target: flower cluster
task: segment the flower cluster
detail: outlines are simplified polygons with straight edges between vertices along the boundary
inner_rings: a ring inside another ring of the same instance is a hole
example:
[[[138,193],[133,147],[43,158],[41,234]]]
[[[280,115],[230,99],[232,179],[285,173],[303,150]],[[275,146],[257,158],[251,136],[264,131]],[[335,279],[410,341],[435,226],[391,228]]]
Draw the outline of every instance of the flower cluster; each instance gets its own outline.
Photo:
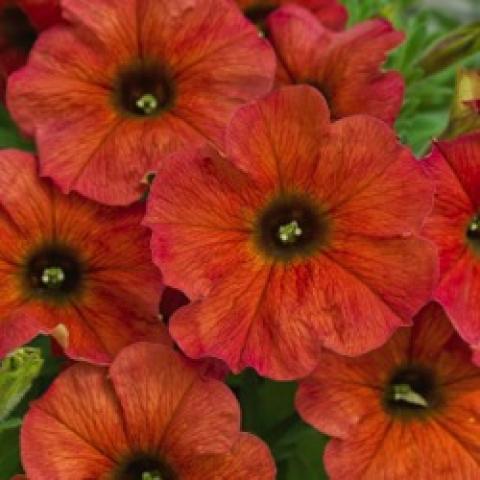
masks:
[[[480,479],[480,352],[480,132],[434,143],[428,156],[418,161],[393,130],[404,99],[404,78],[383,65],[388,55],[405,37],[385,19],[367,20],[347,29],[347,10],[336,0],[7,0],[0,2],[0,89],[5,106],[23,134],[35,143],[36,154],[9,149],[0,152],[0,359],[42,334],[51,336],[70,364],[25,414],[21,434],[22,465],[28,480],[274,480],[277,466],[265,441],[242,430],[239,404],[224,379],[248,368],[271,380],[299,382],[295,407],[304,421],[331,437],[325,451],[325,468],[332,480]]]

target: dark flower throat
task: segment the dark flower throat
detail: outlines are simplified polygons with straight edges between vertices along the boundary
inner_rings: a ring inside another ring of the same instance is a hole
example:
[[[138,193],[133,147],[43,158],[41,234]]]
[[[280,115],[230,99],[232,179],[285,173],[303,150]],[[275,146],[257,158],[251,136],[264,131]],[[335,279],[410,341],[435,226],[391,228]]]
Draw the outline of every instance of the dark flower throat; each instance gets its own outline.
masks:
[[[30,22],[26,14],[20,8],[13,5],[10,5],[0,10],[0,42],[8,47],[16,48],[25,52],[26,53],[30,50],[37,38],[37,32]]]
[[[61,299],[69,296],[79,291],[81,287],[83,274],[83,269],[74,252],[67,248],[55,245],[43,248],[30,257],[25,266],[25,274],[28,290],[34,295],[46,299]]]
[[[257,246],[268,256],[280,261],[288,261],[296,257],[307,257],[312,254],[325,243],[328,229],[328,223],[326,218],[310,200],[303,196],[288,195],[277,198],[266,207],[257,220],[255,228],[255,235]]]
[[[440,406],[442,402],[441,394],[435,372],[431,369],[420,365],[408,364],[400,368],[393,374],[385,388],[383,401],[386,411],[395,416],[411,417],[422,416]]]
[[[145,455],[142,454],[137,456],[120,467],[120,470],[114,475],[115,480],[176,480],[176,477],[168,467],[153,456]]]
[[[124,113],[138,117],[148,117],[157,116],[172,106],[175,94],[174,89],[173,82],[169,74],[165,70],[155,63],[144,61],[139,61],[128,67],[122,70],[119,74],[117,84],[114,90],[114,101]]]

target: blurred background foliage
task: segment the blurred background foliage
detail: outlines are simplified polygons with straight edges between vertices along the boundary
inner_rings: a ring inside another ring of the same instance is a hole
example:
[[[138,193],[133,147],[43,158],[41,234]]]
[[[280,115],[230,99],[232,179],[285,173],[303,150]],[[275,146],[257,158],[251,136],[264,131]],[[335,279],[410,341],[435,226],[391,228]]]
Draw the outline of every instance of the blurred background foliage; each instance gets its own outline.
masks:
[[[440,137],[446,130],[454,96],[456,75],[459,68],[480,69],[480,0],[343,0],[350,13],[350,25],[374,17],[384,17],[393,22],[396,27],[406,33],[406,41],[389,57],[387,66],[401,71],[406,81],[406,94],[404,106],[396,124],[396,128],[400,139],[411,147],[417,155],[423,155],[429,150],[431,139]],[[304,423],[295,412],[294,403],[296,384],[292,382],[275,382],[260,378],[253,371],[247,370],[243,374],[229,377],[228,382],[240,401],[243,413],[243,428],[260,436],[269,443],[278,465],[278,480],[322,480],[327,478],[322,465],[322,454],[328,439]],[[50,340],[40,337],[31,345],[39,350],[44,361],[42,369],[26,394],[7,419],[0,421],[0,480],[9,480],[13,474],[21,472],[19,456],[19,430],[22,418],[30,402],[42,394],[60,370],[62,362],[51,353]],[[0,106],[0,148],[17,148],[33,150],[33,145],[18,132],[5,109]]]
[[[342,0],[349,10],[351,25],[372,17],[383,17],[388,19],[399,29],[406,33],[406,41],[390,56],[387,66],[401,71],[406,80],[406,92],[404,106],[396,124],[396,129],[401,140],[410,146],[417,155],[424,155],[429,149],[432,138],[438,138],[447,128],[450,109],[454,98],[456,71],[461,67],[480,69],[480,0]],[[427,61],[429,56],[438,64],[438,70],[434,69],[432,63]],[[444,56],[435,55],[435,46],[439,51],[442,46]],[[442,44],[446,36],[450,43],[446,45]]]

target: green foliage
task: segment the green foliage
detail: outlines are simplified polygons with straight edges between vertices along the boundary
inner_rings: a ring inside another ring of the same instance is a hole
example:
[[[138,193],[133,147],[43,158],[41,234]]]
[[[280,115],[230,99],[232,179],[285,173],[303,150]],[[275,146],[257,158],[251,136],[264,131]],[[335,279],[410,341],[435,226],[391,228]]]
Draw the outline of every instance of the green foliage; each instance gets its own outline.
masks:
[[[34,145],[21,134],[12,120],[7,110],[2,106],[0,106],[0,148],[13,148],[30,151],[34,151]]]
[[[9,421],[0,423],[0,480],[9,480],[14,475],[21,472],[19,445],[19,420],[14,421]]]
[[[22,473],[19,451],[19,433],[22,419],[26,412],[31,401],[41,396],[50,385],[59,372],[61,367],[61,361],[52,355],[50,344],[50,340],[46,337],[39,337],[30,344],[29,348],[39,352],[39,354],[44,361],[41,370],[39,371],[28,392],[21,400],[11,413],[9,418],[0,423],[0,480],[9,480],[15,474]]]
[[[480,40],[477,26],[462,26],[458,20],[439,9],[429,9],[422,7],[422,2],[415,0],[343,0],[349,11],[351,25],[373,17],[383,17],[391,21],[397,29],[404,31],[406,36],[404,43],[391,55],[387,63],[387,67],[401,72],[406,82],[405,102],[395,127],[401,141],[410,146],[416,155],[423,155],[429,150],[432,138],[438,138],[445,130],[448,124],[450,109],[454,93],[456,69],[460,66],[473,66],[480,69]],[[444,46],[443,50],[439,51],[440,46]]]
[[[277,463],[278,473],[278,480],[327,480],[323,467],[323,452],[328,438],[304,423],[295,411],[294,404],[294,399],[297,386],[295,382],[276,382],[261,378],[252,371],[248,370],[241,375],[230,377],[229,383],[239,399],[242,409],[243,420],[242,425],[243,429],[259,436],[269,445]]]

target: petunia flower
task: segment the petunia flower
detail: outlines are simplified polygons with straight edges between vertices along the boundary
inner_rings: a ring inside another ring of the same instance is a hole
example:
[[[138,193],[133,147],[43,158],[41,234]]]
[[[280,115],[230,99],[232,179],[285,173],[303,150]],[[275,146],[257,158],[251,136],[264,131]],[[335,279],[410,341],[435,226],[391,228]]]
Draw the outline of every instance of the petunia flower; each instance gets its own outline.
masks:
[[[33,404],[24,421],[21,433],[22,462],[28,476],[34,480],[73,480],[96,479],[129,480],[273,480],[276,473],[273,460],[265,444],[251,434],[239,432],[240,412],[237,401],[226,385],[216,380],[204,378],[185,363],[178,354],[160,345],[141,343],[126,348],[117,356],[109,370],[85,364],[77,364],[61,375],[43,397]]]
[[[381,345],[398,326],[410,324],[411,318],[430,296],[435,278],[436,259],[432,245],[418,236],[419,229],[432,204],[432,186],[409,151],[398,143],[394,133],[385,123],[367,116],[349,117],[330,125],[328,108],[322,96],[310,86],[292,86],[276,91],[257,103],[241,108],[234,117],[227,132],[227,160],[205,150],[176,154],[161,168],[152,187],[145,223],[153,229],[152,247],[154,259],[164,274],[165,283],[185,292],[192,302],[174,313],[169,324],[171,334],[188,356],[196,358],[210,356],[223,359],[235,373],[250,365],[263,375],[278,379],[297,378],[314,369],[321,345],[347,355],[357,355]]]
[[[27,66],[9,78],[8,105],[14,118],[26,134],[35,136],[39,149],[41,175],[52,177],[64,193],[74,190],[103,203],[125,205],[137,200],[145,188],[145,176],[158,168],[167,154],[188,146],[210,143],[222,149],[225,125],[237,107],[264,94],[271,89],[275,66],[275,56],[267,42],[259,37],[256,30],[229,0],[96,0],[93,8],[91,0],[63,0],[63,16],[72,24],[52,29],[41,36],[33,48]]]
[[[363,113],[371,115],[393,124],[402,106],[404,91],[404,82],[401,74],[395,71],[384,72],[381,68],[388,52],[400,44],[404,37],[403,33],[394,30],[391,24],[386,20],[378,19],[363,22],[343,32],[336,33],[324,28],[310,12],[294,5],[288,5],[274,12],[267,20],[268,37],[276,52],[279,60],[277,71],[277,83],[281,85],[305,83],[315,87],[326,97],[333,118],[340,118],[349,115]]]
[[[74,194],[66,196],[53,187],[50,181],[37,178],[35,159],[30,154],[12,150],[3,150],[0,156],[0,358],[41,333],[54,335],[70,357],[106,364],[121,348],[139,339],[166,341],[167,335],[157,313],[162,289],[161,275],[151,261],[149,251],[149,231],[139,225],[144,211],[142,204],[123,209],[99,205]]]
[[[24,65],[31,49],[39,33],[57,23],[61,21],[61,14],[59,0],[0,0],[0,99],[4,100],[7,79],[9,74]]]
[[[277,9],[283,5],[293,3],[307,9],[327,28],[333,30],[343,30],[347,21],[348,15],[347,9],[337,0],[236,0],[236,2],[243,11],[246,16],[262,30],[265,29],[268,16]]]
[[[456,334],[444,312],[438,304],[431,303],[419,313],[412,328],[401,330],[381,349],[354,359],[325,352],[319,359],[318,368],[308,377],[301,381],[296,400],[297,410],[306,422],[332,437],[325,450],[324,462],[330,480],[404,480],[410,478],[417,480],[447,479],[460,480],[480,478],[480,451],[477,444],[480,433],[480,370],[470,362],[470,349]]]
[[[435,181],[436,189],[434,208],[425,225],[424,234],[434,242],[439,249],[440,269],[440,281],[433,296],[445,309],[459,333],[469,343],[480,349],[480,133],[475,133],[447,142],[436,142],[431,153],[422,163]]]

